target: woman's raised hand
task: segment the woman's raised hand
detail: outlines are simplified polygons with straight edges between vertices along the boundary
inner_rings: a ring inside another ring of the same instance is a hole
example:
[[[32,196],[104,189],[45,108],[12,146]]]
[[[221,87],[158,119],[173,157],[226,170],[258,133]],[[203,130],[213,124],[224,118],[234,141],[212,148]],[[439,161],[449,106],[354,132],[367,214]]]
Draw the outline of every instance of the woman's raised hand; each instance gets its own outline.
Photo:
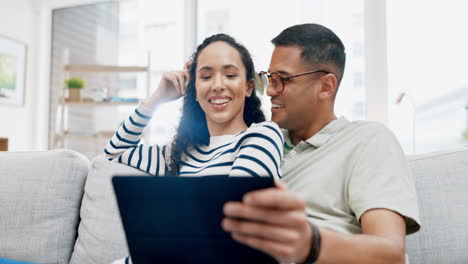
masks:
[[[185,95],[190,77],[189,73],[189,69],[191,65],[191,62],[187,62],[184,67],[183,71],[164,72],[162,76],[157,89],[153,93],[148,99],[145,104],[150,107],[154,107],[158,104],[175,100]]]

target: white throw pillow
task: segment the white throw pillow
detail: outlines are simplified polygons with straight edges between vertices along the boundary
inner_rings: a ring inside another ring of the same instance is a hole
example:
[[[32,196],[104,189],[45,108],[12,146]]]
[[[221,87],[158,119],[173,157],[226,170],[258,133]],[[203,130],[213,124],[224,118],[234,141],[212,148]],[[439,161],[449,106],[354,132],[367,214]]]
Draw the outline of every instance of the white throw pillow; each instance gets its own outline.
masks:
[[[87,179],[80,213],[81,219],[78,231],[78,237],[70,264],[99,263],[110,263],[115,260],[122,258],[128,255],[128,250],[124,233],[111,181],[112,175],[148,175],[146,173],[126,165],[108,161],[104,154],[93,159],[90,171]]]

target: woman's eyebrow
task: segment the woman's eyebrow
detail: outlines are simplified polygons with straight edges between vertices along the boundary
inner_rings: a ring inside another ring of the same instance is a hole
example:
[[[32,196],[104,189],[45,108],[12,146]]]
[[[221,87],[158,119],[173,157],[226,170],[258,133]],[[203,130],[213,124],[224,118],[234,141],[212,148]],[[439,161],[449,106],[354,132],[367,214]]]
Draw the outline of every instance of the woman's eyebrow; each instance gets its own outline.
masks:
[[[236,66],[232,64],[226,64],[228,65],[224,65],[223,68],[224,69],[234,68],[238,70],[240,69]],[[201,67],[198,71],[199,72],[205,70],[213,70],[213,67],[209,66],[205,66]]]
[[[240,69],[236,66],[232,64],[227,64],[229,65],[224,65],[223,68],[226,69],[230,68],[234,68],[238,70]]]
[[[199,72],[203,70],[211,70],[214,68],[210,66],[204,66],[202,67],[197,71]]]

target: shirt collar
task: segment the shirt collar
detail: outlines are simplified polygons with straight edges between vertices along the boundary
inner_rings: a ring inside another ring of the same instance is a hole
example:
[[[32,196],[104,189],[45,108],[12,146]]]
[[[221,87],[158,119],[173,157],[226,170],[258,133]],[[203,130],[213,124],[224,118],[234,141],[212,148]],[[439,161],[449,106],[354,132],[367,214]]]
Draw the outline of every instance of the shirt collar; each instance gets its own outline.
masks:
[[[348,125],[350,122],[344,117],[340,117],[340,118],[332,121],[323,128],[317,133],[305,141],[316,148],[323,146],[327,142],[335,135]],[[294,146],[290,138],[288,131],[284,131],[285,145],[291,148],[295,147]]]

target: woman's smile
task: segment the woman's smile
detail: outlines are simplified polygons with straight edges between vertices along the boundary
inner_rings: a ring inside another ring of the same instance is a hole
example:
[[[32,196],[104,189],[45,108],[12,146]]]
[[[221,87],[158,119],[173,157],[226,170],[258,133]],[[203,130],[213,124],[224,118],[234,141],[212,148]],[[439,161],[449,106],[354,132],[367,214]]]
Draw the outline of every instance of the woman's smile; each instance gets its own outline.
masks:
[[[227,96],[213,96],[209,98],[208,101],[216,111],[222,111],[226,109],[231,101],[232,101],[232,98]]]

